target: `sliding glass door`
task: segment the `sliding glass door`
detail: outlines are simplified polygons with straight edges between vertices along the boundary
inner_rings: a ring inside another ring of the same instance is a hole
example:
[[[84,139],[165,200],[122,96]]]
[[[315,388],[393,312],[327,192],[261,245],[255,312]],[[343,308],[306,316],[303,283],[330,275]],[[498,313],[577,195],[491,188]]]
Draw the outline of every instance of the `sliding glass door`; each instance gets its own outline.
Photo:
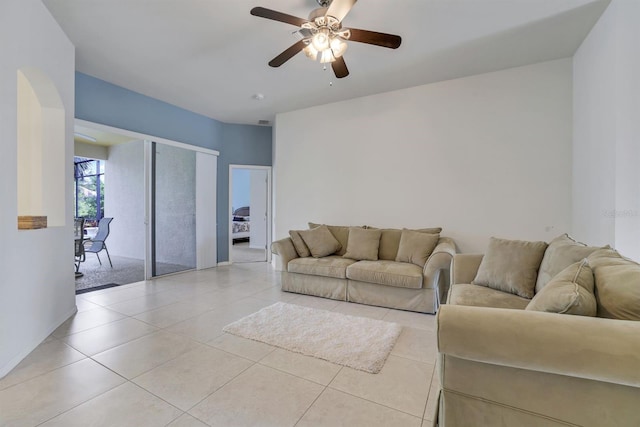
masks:
[[[151,156],[151,186],[152,230],[151,261],[152,277],[196,268],[196,152],[178,147],[156,143],[152,143]]]

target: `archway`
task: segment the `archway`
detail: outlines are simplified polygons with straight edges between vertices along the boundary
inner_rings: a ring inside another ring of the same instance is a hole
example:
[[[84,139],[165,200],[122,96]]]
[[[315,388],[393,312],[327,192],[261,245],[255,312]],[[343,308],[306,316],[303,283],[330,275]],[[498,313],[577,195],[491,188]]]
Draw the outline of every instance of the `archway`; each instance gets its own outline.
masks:
[[[66,223],[65,200],[65,110],[59,92],[49,77],[40,70],[29,66],[17,70],[17,179],[18,217],[47,217],[47,226],[62,226]],[[26,228],[41,228],[37,224]]]

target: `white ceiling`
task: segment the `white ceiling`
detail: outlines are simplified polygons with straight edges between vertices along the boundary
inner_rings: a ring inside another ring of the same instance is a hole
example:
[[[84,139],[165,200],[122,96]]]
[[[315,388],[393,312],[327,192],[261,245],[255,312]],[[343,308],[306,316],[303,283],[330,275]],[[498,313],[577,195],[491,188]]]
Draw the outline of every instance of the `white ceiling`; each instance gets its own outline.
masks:
[[[298,40],[291,34],[297,27],[249,15],[250,8],[261,6],[304,18],[318,4],[313,0],[43,0],[76,47],[76,67],[78,71],[224,122],[255,124],[261,119],[272,121],[277,113],[362,96],[517,66],[571,56],[611,0],[360,0],[344,20],[343,26],[397,34],[403,38],[402,45],[396,50],[352,42],[344,56],[351,75],[339,80],[301,53],[279,68],[268,67],[267,62]],[[261,101],[251,98],[257,92],[265,95]]]

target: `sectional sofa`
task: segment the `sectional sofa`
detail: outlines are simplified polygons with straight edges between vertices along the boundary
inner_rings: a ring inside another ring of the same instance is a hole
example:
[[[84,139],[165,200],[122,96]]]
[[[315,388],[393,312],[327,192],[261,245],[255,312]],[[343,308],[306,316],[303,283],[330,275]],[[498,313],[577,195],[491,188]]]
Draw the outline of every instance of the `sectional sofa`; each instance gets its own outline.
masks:
[[[447,304],[442,306],[437,314],[438,371],[441,388],[438,421],[440,426],[450,427],[461,426],[640,426],[640,266],[612,249],[585,246],[564,235],[549,243],[492,240],[485,255],[456,254],[452,264],[452,281]]]
[[[412,230],[402,229],[380,229],[362,226],[353,227],[325,225],[310,223],[308,230],[290,230],[290,236],[272,243],[272,251],[276,256],[276,268],[282,275],[282,290],[345,301],[426,313],[435,313],[447,293],[451,260],[456,251],[454,242],[449,238],[440,236],[441,228]]]

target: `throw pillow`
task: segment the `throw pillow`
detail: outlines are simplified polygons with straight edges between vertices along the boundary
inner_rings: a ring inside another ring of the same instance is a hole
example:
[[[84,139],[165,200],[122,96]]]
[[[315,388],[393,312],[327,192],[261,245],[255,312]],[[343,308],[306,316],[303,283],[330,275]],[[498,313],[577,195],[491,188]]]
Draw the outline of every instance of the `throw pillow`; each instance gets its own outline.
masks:
[[[547,283],[556,275],[567,267],[587,257],[599,248],[587,246],[585,244],[577,242],[568,235],[563,234],[550,242],[545,252],[538,274],[536,284],[536,293],[540,292]]]
[[[622,256],[612,248],[599,250],[590,255],[588,259],[594,274],[598,315],[600,317],[628,320],[640,320],[640,265],[629,259]]]
[[[330,255],[340,250],[341,245],[329,230],[325,224],[309,230],[300,230],[299,233],[304,242],[307,246],[312,256],[318,258]]]
[[[594,293],[594,280],[592,271],[587,260],[587,259],[573,264],[563,270],[558,274],[538,293],[534,297],[525,310],[529,310],[565,314],[588,316],[595,316],[597,311],[596,299]]]
[[[358,260],[367,260],[374,261],[378,260],[378,251],[380,242],[381,230],[369,230],[357,227],[352,227],[349,231],[347,249],[343,257]]]
[[[341,247],[335,254],[341,256],[345,254],[347,248],[348,242],[349,230],[353,227],[346,226],[342,226],[326,225],[329,230],[336,239],[340,243]],[[323,225],[310,222],[308,224],[310,229],[315,228],[321,225]]]
[[[381,236],[379,248],[378,259],[385,260],[395,261],[398,253],[402,231],[401,229],[380,229],[381,233]],[[428,228],[411,230],[431,234],[439,234],[443,229],[439,227],[434,228]],[[377,228],[368,226],[365,228],[377,230]]]
[[[534,295],[537,273],[547,246],[546,242],[535,242],[501,239],[492,237],[487,251],[482,260],[475,278],[471,284],[483,286],[531,299]]]
[[[406,262],[415,264],[423,268],[427,260],[437,245],[439,238],[439,234],[432,234],[409,230],[406,229],[402,231],[397,255],[395,261],[400,262]]]
[[[298,230],[290,230],[289,233],[295,249],[300,257],[309,257],[311,254],[307,246],[300,235]]]

